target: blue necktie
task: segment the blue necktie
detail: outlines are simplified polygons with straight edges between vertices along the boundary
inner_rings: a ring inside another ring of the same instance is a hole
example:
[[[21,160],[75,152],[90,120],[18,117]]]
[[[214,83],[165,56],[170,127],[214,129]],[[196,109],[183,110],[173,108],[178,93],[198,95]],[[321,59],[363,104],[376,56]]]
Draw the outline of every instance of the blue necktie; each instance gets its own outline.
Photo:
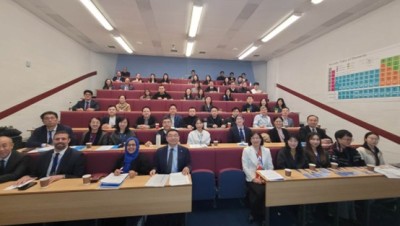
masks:
[[[59,153],[56,153],[53,159],[53,161],[52,166],[50,171],[50,175],[55,175],[57,166],[58,165],[58,161]]]
[[[52,136],[52,130],[50,131],[48,131],[48,138],[49,136],[48,140],[48,144],[52,144],[53,143]]]
[[[167,163],[167,172],[168,174],[172,172],[172,167],[173,157],[173,153],[174,149],[171,148],[169,152]]]
[[[243,131],[243,129],[241,128],[239,129],[239,133],[241,141],[241,142],[245,141],[245,137]]]

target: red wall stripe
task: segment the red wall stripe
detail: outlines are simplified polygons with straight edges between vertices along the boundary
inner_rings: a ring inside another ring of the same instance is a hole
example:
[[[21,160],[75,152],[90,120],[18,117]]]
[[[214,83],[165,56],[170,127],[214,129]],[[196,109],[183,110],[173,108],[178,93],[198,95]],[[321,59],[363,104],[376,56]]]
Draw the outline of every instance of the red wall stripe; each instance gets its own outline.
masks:
[[[72,85],[92,76],[97,75],[97,71],[94,71],[87,74],[81,76],[66,83],[52,89],[39,95],[29,99],[14,106],[1,112],[0,113],[0,119],[2,119],[11,115],[35,103],[52,95]]]
[[[400,144],[400,136],[397,135],[389,132],[383,129],[377,127],[366,122],[349,115],[342,112],[338,110],[328,106],[309,97],[308,97],[289,88],[279,84],[277,84],[277,87],[297,97],[314,105],[331,113],[348,121],[366,129],[380,135],[381,136],[398,144]]]

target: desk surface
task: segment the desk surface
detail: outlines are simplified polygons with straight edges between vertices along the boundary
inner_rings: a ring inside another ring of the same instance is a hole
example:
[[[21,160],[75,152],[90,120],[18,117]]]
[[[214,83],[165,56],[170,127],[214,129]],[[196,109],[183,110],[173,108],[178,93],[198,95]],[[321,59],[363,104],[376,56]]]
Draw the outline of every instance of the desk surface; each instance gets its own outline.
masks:
[[[288,177],[284,176],[284,170],[276,170],[286,179],[283,181],[266,181],[266,196],[265,203],[266,207],[317,203],[332,202],[355,200],[361,200],[387,198],[400,197],[400,180],[393,179],[389,179],[382,175],[375,173],[371,174],[365,167],[353,167],[349,168],[339,168],[339,170],[330,170],[328,177],[318,178],[308,178],[302,173],[309,173],[311,170],[303,171],[292,170],[292,176]],[[357,175],[349,176],[341,176],[336,173],[339,172],[355,172]]]
[[[0,215],[0,225],[33,223],[88,219],[130,216],[150,215],[157,214],[191,212],[192,192],[192,185],[157,187],[145,187],[145,183],[149,180],[149,176],[138,176],[132,179],[127,178],[119,189],[98,189],[99,183],[95,183],[88,185],[83,185],[82,179],[69,179],[61,180],[49,185],[47,188],[40,188],[39,183],[25,191],[12,190],[8,191],[2,190],[12,184],[12,182],[5,183],[0,185],[0,203],[6,208],[2,208]]]

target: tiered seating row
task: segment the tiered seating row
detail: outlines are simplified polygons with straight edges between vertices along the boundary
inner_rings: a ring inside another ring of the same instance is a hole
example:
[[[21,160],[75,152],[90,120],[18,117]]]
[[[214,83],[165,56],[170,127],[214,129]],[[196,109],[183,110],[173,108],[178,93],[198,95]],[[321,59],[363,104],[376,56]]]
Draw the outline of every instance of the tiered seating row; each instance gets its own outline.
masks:
[[[98,117],[100,118],[105,117],[109,114],[106,111],[88,112],[62,111],[60,114],[60,122],[71,127],[78,128],[87,127],[90,119],[93,117]],[[129,121],[132,127],[137,125],[135,125],[137,118],[141,116],[143,112],[137,111],[131,112],[122,112],[118,113],[119,116],[126,117]],[[241,113],[245,120],[244,124],[249,127],[252,127],[253,119],[257,113]],[[161,126],[162,118],[167,114],[165,111],[159,112],[152,111],[152,116],[154,116]],[[289,117],[293,119],[295,128],[299,126],[299,117],[298,113],[290,112]],[[210,113],[206,112],[198,112],[197,116],[203,119],[207,118]],[[229,112],[221,112],[220,115],[223,119],[227,118],[232,114]],[[280,113],[267,113],[272,119],[280,115]],[[183,117],[185,117],[189,114],[186,112],[179,112],[177,113]],[[160,104],[164,101],[156,101]],[[167,109],[164,105],[163,109]],[[186,102],[189,104],[191,102]],[[181,107],[177,109],[182,109]],[[169,106],[169,104],[166,105]]]
[[[144,91],[142,90],[132,90],[128,91],[120,90],[97,90],[97,94],[96,98],[112,98],[116,99],[120,97],[119,96],[123,95],[128,99],[138,99],[143,95]],[[262,101],[260,100],[264,98],[268,100],[268,95],[266,94],[255,94],[237,93],[233,93],[232,95],[233,99],[237,99],[239,101],[245,101],[249,95],[253,96],[254,101],[257,102]],[[167,91],[168,95],[169,93],[173,99],[183,99],[184,93],[184,91]],[[220,93],[205,93],[206,98],[208,96],[212,97],[213,100],[222,100],[222,98],[224,94],[223,92],[218,92]],[[157,91],[154,90],[150,93],[155,94]]]

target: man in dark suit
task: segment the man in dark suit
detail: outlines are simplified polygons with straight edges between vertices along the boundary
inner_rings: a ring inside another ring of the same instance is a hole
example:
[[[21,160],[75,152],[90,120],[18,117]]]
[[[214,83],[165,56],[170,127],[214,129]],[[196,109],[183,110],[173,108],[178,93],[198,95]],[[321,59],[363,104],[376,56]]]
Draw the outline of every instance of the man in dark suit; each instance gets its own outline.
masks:
[[[320,139],[331,139],[330,137],[326,135],[325,130],[318,128],[318,125],[319,119],[317,116],[313,115],[309,115],[307,118],[307,126],[303,127],[300,128],[299,133],[299,137],[301,142],[306,142],[306,138],[309,133],[314,132],[318,133],[320,137]]]
[[[227,126],[224,123],[223,119],[219,116],[217,107],[212,107],[211,109],[211,113],[207,118],[207,128],[224,128]]]
[[[116,115],[117,111],[116,107],[114,105],[110,105],[108,108],[108,116],[102,118],[101,121],[101,127],[103,130],[115,128],[116,124],[116,123],[120,121],[121,117]]]
[[[191,158],[189,150],[183,146],[179,145],[179,140],[180,140],[178,131],[174,129],[171,129],[167,131],[166,137],[168,145],[165,146],[158,149],[155,154],[154,161],[155,168],[149,172],[151,176],[157,173],[162,174],[167,174],[172,173],[181,172],[185,175],[189,174],[191,169]]]
[[[259,107],[254,104],[253,105],[254,100],[252,96],[247,96],[246,104],[242,106],[242,112],[256,112],[260,111]]]
[[[72,108],[73,111],[99,111],[100,109],[99,105],[96,101],[92,100],[93,92],[90,90],[86,90],[82,93],[84,94],[84,98],[76,103]]]
[[[30,175],[24,176],[18,180],[17,184],[21,184],[36,177],[40,178],[50,176],[50,183],[54,182],[61,179],[68,178],[77,178],[81,177],[85,172],[85,159],[83,153],[70,148],[69,148],[68,144],[70,141],[69,134],[65,131],[58,131],[54,136],[54,149],[43,153],[39,157],[35,169],[31,170]]]
[[[209,85],[205,90],[205,92],[212,92],[210,93],[214,92],[218,92],[218,89],[214,86],[214,82],[212,80],[211,82],[210,80]]]
[[[177,108],[175,104],[171,104],[169,108],[169,114],[165,116],[171,119],[173,129],[174,128],[178,128],[182,127],[183,123],[183,120],[181,116],[176,114],[177,112]]]
[[[4,136],[0,136],[0,183],[4,183],[4,182],[16,180],[23,176],[27,174],[29,157],[21,154],[13,149],[14,145],[12,139],[8,137]]]
[[[122,77],[122,75],[121,71],[117,71],[116,74],[117,75],[113,77],[112,81],[117,82],[124,82],[124,77]]]
[[[134,87],[132,83],[131,85],[131,82],[129,78],[125,78],[124,83],[120,86],[120,90],[134,90]]]
[[[195,107],[189,107],[188,114],[188,116],[184,118],[183,119],[183,123],[182,127],[190,129],[194,129],[195,127],[195,122],[197,118],[196,111]]]
[[[73,133],[72,129],[69,127],[58,123],[58,115],[56,112],[50,111],[45,111],[47,112],[42,113],[40,117],[44,125],[40,127],[35,129],[32,133],[26,144],[26,146],[30,148],[41,147],[52,145],[53,142],[53,138],[56,132],[61,131],[66,131],[71,139],[71,141],[70,145],[74,145],[76,142]]]
[[[151,117],[151,112],[150,107],[146,106],[145,105],[142,109],[142,116],[138,117],[136,121],[136,128],[141,129],[147,129],[154,128],[155,126],[156,120],[152,115]]]
[[[244,120],[243,116],[239,115],[236,118],[236,125],[232,127],[229,129],[228,138],[228,143],[236,143],[243,142],[250,143],[250,140],[252,132],[251,131],[249,127],[244,126]]]

